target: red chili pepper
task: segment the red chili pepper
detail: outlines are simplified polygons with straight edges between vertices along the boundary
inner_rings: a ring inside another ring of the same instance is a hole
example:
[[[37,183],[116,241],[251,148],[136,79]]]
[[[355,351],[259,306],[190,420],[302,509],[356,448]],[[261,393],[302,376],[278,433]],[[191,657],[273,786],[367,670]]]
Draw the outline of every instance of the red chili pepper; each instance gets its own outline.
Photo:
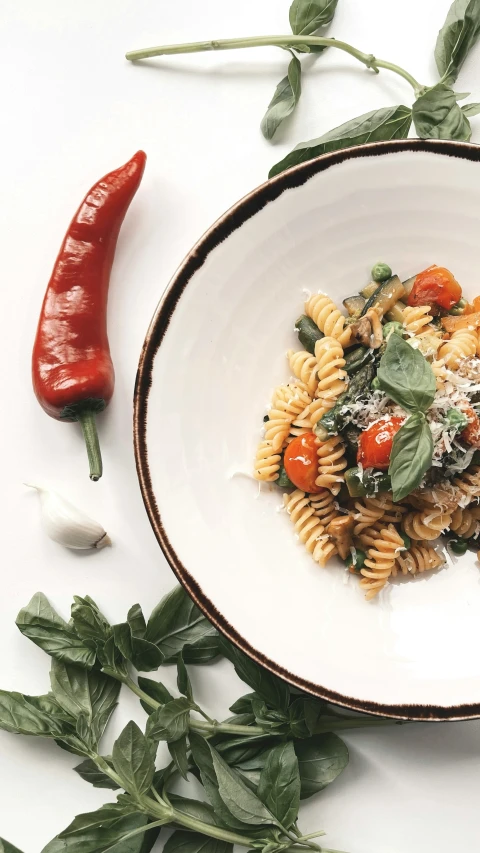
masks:
[[[85,438],[92,480],[98,480],[102,473],[102,461],[94,416],[108,405],[114,391],[114,371],[109,349],[106,324],[106,312],[110,274],[120,227],[142,178],[146,160],[145,152],[139,151],[123,166],[105,176],[90,189],[74,216],[63,242],[52,273],[43,302],[32,356],[32,374],[34,391],[41,406],[51,417],[68,422],[79,421]]]

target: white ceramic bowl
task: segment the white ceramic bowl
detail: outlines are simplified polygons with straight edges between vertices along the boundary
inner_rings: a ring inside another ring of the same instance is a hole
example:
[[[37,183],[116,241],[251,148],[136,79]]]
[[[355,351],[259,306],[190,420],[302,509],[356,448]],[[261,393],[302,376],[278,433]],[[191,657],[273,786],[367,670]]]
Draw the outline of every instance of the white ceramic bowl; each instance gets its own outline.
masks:
[[[472,145],[433,141],[409,140],[369,145],[331,154],[290,170],[253,191],[219,219],[191,251],[168,286],[149,329],[140,361],[135,404],[135,443],[140,484],[153,529],[173,570],[212,622],[250,656],[291,683],[324,698],[356,710],[412,719],[460,719],[480,716],[480,657],[477,646],[480,622],[480,568],[471,552],[439,572],[389,586],[374,602],[366,603],[358,584],[337,561],[322,570],[296,542],[277,486],[263,486],[234,472],[249,472],[272,387],[290,377],[284,351],[297,343],[293,323],[302,310],[305,291],[325,290],[338,303],[365,283],[372,263],[383,259],[404,279],[433,263],[450,267],[468,295],[480,294],[480,149]]]

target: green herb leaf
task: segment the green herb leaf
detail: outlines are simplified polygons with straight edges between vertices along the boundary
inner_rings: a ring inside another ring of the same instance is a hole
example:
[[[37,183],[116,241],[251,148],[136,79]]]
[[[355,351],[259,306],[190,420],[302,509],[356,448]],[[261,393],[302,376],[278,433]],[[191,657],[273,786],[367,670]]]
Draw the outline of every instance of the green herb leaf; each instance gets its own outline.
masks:
[[[96,744],[99,741],[116,706],[120,687],[118,682],[106,675],[98,671],[89,671],[73,666],[67,666],[59,661],[53,660],[50,677],[53,694],[56,701],[64,711],[76,719],[83,714],[92,728]]]
[[[435,58],[439,74],[451,83],[455,81],[462,66],[469,52],[476,42],[480,34],[480,0],[454,0],[447,15],[444,25],[438,35],[435,50]]]
[[[338,0],[293,0],[289,12],[289,18],[292,31],[295,35],[311,35],[322,26],[324,26],[331,22],[334,16]]]
[[[158,669],[163,662],[163,654],[157,646],[147,640],[140,637],[133,636],[130,624],[126,622],[113,626],[115,644],[123,656],[139,671],[152,671]]]
[[[480,112],[480,103],[476,102],[472,102],[462,106],[461,109],[465,116],[472,117],[478,115]]]
[[[147,625],[146,639],[158,646],[164,656],[164,663],[174,663],[180,651],[186,663],[206,664],[219,655],[218,632],[203,615],[181,586],[177,586],[172,592],[167,595],[153,611]]]
[[[0,729],[16,734],[30,735],[51,738],[60,738],[66,732],[63,723],[49,714],[33,707],[22,694],[15,692],[0,691]]]
[[[278,128],[285,119],[292,114],[299,100],[301,93],[301,66],[300,62],[296,56],[292,54],[292,58],[289,64],[288,69],[287,76],[283,78],[277,86],[273,97],[269,104],[261,123],[261,130],[265,138],[269,140],[273,138]]]
[[[181,738],[168,742],[168,748],[173,761],[179,772],[184,779],[187,779],[189,765],[188,756],[188,743],[186,733]]]
[[[177,685],[180,693],[187,697],[190,702],[194,704],[192,687],[188,673],[181,653],[180,653],[177,660]]]
[[[180,697],[169,702],[153,712],[148,719],[146,732],[148,737],[155,741],[164,740],[171,742],[179,739],[185,735],[188,731],[189,725],[189,714],[192,708],[192,704],[186,697]]]
[[[266,729],[270,729],[272,733],[277,735],[282,734],[288,734],[289,728],[289,718],[287,713],[281,710],[269,709],[262,699],[252,701],[252,708],[256,723]]]
[[[19,849],[4,839],[0,838],[0,853],[23,853]]]
[[[213,807],[205,802],[191,799],[169,792],[168,796],[172,805],[177,811],[213,826],[218,826],[219,822],[216,817]]]
[[[394,436],[390,461],[389,472],[392,481],[393,501],[400,501],[419,485],[425,472],[432,465],[433,447],[433,440],[429,425],[422,413],[413,413]]]
[[[301,784],[301,799],[306,799],[328,786],[342,771],[348,764],[349,756],[348,749],[345,743],[334,733],[315,735],[307,740],[295,741],[294,745],[298,761]]]
[[[162,705],[172,701],[174,697],[162,683],[143,677],[138,677],[138,686],[151,698]],[[152,714],[154,709],[142,700],[141,699],[141,704],[146,713],[150,715]]]
[[[23,695],[29,706],[57,720],[57,721],[66,723],[74,727],[75,725],[75,719],[60,706],[56,701],[52,693],[36,696]]]
[[[276,747],[269,752],[265,765],[261,773],[257,792],[258,796],[270,811],[284,827],[288,828],[297,820],[300,802],[300,791],[301,787],[298,762],[292,742],[290,741]]]
[[[208,743],[217,780],[219,795],[230,813],[238,820],[245,824],[257,826],[276,824],[277,820],[256,794],[248,787],[237,772],[227,764],[217,751]]]
[[[221,637],[220,646],[223,653],[232,663],[239,678],[251,687],[266,703],[271,708],[286,711],[289,703],[290,693],[288,685],[249,658],[225,639]]]
[[[134,722],[130,721],[113,745],[112,758],[115,770],[125,783],[125,788],[131,794],[141,795],[148,791],[152,783],[155,770],[155,759],[156,747],[141,731]]]
[[[127,621],[131,629],[132,635],[135,637],[144,638],[146,634],[146,623],[141,606],[139,604],[135,604],[130,609],[127,615]]]
[[[233,849],[233,845],[221,840],[211,838],[199,833],[180,830],[176,830],[169,838],[163,848],[164,853],[232,853]]]
[[[412,109],[413,119],[418,135],[422,138],[449,139],[464,141],[469,141],[471,137],[471,126],[465,113],[458,105],[455,94],[451,88],[442,82],[429,89],[415,101]]]
[[[289,716],[290,730],[293,736],[299,738],[308,738],[315,732],[315,728],[320,718],[325,712],[325,703],[315,699],[299,697],[289,706]]]
[[[89,647],[79,638],[71,627],[56,613],[43,593],[37,592],[27,606],[19,611],[16,622],[17,626],[23,635],[27,637],[49,655],[66,663],[72,663],[89,668],[93,667],[95,660],[95,649]]]
[[[256,693],[252,692],[242,696],[231,705],[229,710],[230,710],[235,714],[246,714],[251,713],[252,709],[252,700],[257,700],[261,697]]]
[[[244,823],[233,816],[225,804],[219,793],[219,786],[213,763],[211,749],[207,741],[199,735],[194,732],[190,732],[189,739],[193,759],[200,773],[201,780],[208,798],[214,810],[217,819],[221,821],[223,825],[236,830],[240,829],[244,830]]]
[[[73,768],[81,778],[90,783],[93,787],[105,789],[118,790],[119,786],[106,774],[101,771],[93,761],[92,759],[88,758]],[[113,767],[113,763],[110,756],[103,756],[104,760],[111,766]]]
[[[271,748],[274,742],[275,735],[266,735],[231,737],[216,744],[216,749],[231,767],[254,759],[267,748]]]
[[[418,411],[425,412],[432,405],[436,389],[436,381],[431,367],[419,350],[413,348],[402,338],[393,334],[388,341],[385,352],[381,359],[377,374],[381,389],[393,400],[405,410],[413,412]]]
[[[123,808],[115,804],[108,804],[95,812],[79,815],[67,829],[45,847],[42,853],[148,853],[152,848],[158,836],[159,828],[147,832],[149,820],[146,815],[135,812],[125,814]],[[141,832],[142,828],[146,833]]]
[[[95,602],[88,595],[84,598],[78,596],[74,596],[74,603],[71,609],[71,613],[74,630],[79,637],[84,640],[90,640],[103,645],[112,634],[112,629],[108,621],[99,609]]]
[[[326,153],[345,148],[353,147],[368,142],[374,142],[407,137],[410,129],[412,118],[412,110],[402,105],[375,110],[362,115],[337,127],[320,137],[298,145],[282,160],[273,166],[269,173],[269,179],[289,168],[312,159]]]

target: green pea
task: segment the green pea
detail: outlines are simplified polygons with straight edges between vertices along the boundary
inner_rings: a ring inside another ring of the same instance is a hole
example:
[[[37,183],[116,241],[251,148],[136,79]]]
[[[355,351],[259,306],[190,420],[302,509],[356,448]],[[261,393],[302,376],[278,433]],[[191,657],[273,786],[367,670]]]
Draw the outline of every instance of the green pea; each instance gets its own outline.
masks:
[[[400,535],[403,540],[405,548],[408,550],[411,548],[411,540],[409,536],[405,533],[400,531]]]
[[[462,538],[457,539],[452,539],[449,544],[451,551],[456,555],[460,556],[465,554],[468,548],[468,541]]]
[[[467,303],[467,299],[462,298],[454,305],[453,305],[449,312],[450,314],[455,315],[460,315],[464,314]]]
[[[373,390],[380,390],[380,382],[377,376],[375,376],[372,381],[371,384],[372,391]]]
[[[378,282],[382,282],[392,277],[392,270],[389,265],[381,262],[374,264],[372,269],[371,274],[373,281]]]
[[[383,335],[384,339],[388,339],[391,334],[396,334],[403,338],[404,330],[403,324],[397,321],[391,321],[386,323],[383,327]]]
[[[363,567],[366,559],[366,553],[359,549],[355,549],[354,557],[351,555],[344,560],[346,567],[352,570],[358,574]]]
[[[448,425],[455,428],[460,431],[466,427],[468,423],[468,419],[464,412],[454,408],[448,410],[447,414],[445,419]]]

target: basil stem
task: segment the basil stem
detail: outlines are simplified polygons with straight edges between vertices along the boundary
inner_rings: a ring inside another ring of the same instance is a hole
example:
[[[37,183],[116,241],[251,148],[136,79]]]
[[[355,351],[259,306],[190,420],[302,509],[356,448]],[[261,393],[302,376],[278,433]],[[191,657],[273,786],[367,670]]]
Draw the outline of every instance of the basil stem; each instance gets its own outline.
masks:
[[[295,35],[268,36],[226,39],[157,46],[126,52],[126,60],[135,61],[165,55],[182,54],[221,50],[240,49],[267,46],[277,46],[282,48],[309,47],[332,47],[343,51],[354,57],[368,68],[378,73],[381,68],[391,71],[404,78],[413,88],[417,97],[421,94],[424,88],[409,72],[397,65],[377,58],[371,54],[367,54],[347,43],[336,39],[315,36]]]

